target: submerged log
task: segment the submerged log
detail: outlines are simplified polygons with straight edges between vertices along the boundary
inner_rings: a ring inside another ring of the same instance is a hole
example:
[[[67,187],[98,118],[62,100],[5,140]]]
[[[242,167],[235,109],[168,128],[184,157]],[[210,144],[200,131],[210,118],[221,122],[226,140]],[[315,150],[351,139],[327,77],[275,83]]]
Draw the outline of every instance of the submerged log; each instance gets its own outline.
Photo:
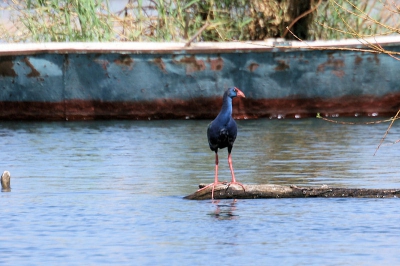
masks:
[[[293,185],[288,186],[267,184],[253,185],[244,185],[245,191],[240,185],[229,185],[222,184],[215,187],[214,194],[214,199],[246,199],[269,198],[306,198],[313,197],[336,198],[348,197],[355,198],[395,198],[400,197],[400,189],[377,189],[355,188],[339,188],[329,187],[325,185],[320,187],[300,187]],[[197,191],[185,197],[185,199],[196,200],[202,200],[211,199],[212,188],[210,187],[203,190]],[[206,185],[200,184],[199,187],[202,188]]]

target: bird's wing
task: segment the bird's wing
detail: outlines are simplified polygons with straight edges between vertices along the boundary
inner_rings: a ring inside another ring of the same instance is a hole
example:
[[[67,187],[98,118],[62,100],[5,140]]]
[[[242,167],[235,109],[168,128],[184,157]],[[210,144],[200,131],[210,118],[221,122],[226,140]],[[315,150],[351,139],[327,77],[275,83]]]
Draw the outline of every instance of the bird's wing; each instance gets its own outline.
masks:
[[[229,143],[231,143],[233,145],[234,140],[235,141],[237,134],[237,125],[234,119],[232,118],[231,118],[226,127],[227,133],[229,139]]]
[[[215,151],[218,147],[218,142],[219,134],[218,130],[215,125],[214,126],[212,122],[208,125],[207,132],[207,136],[209,145],[211,150]]]

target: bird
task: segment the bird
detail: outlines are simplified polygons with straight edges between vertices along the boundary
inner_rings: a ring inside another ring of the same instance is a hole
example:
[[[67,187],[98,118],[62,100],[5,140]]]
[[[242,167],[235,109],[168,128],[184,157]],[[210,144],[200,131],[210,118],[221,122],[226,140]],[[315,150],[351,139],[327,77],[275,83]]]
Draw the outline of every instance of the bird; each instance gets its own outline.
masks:
[[[237,97],[241,97],[245,98],[245,95],[242,91],[235,87],[232,87],[227,89],[224,93],[223,97],[223,101],[221,110],[215,119],[208,125],[207,132],[207,136],[210,149],[215,152],[215,177],[214,182],[198,190],[199,191],[207,188],[212,186],[212,194],[211,196],[213,200],[215,186],[219,184],[226,184],[223,182],[219,182],[218,179],[218,149],[222,149],[227,147],[228,151],[228,162],[232,177],[231,182],[227,185],[235,184],[240,185],[245,191],[243,184],[236,181],[232,164],[231,152],[237,135],[237,125],[235,121],[232,117],[232,102],[233,98]]]

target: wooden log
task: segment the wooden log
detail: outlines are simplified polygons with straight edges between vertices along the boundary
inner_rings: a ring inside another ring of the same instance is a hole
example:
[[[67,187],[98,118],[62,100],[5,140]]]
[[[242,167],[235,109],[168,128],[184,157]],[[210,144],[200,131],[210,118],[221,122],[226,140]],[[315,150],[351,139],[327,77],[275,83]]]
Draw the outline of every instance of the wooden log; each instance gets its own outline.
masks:
[[[357,198],[395,198],[400,197],[400,189],[377,189],[355,188],[339,188],[329,187],[325,185],[320,187],[300,187],[293,185],[288,186],[267,184],[253,185],[244,185],[245,191],[240,185],[230,185],[220,184],[215,187],[214,194],[214,199],[246,199],[269,198],[306,198],[313,197],[336,198],[342,198],[346,197]],[[212,187],[209,187],[203,190],[197,191],[185,197],[185,199],[196,200],[202,200],[211,199],[211,193]],[[200,184],[199,187],[202,188],[206,185]]]
[[[4,171],[2,175],[1,176],[1,181],[0,179],[2,190],[0,191],[5,192],[10,192],[11,190],[10,184],[10,180],[11,176],[9,171]]]

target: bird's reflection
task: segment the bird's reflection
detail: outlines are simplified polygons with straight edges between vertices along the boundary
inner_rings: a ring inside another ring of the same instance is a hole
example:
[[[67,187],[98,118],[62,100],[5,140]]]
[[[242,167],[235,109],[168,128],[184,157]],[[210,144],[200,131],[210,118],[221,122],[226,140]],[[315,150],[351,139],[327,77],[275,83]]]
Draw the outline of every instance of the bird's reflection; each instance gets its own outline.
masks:
[[[237,219],[239,215],[235,214],[236,208],[237,199],[233,199],[233,201],[229,202],[226,200],[220,201],[222,200],[213,200],[213,203],[216,207],[215,211],[209,214],[213,217],[219,220],[230,220]]]

